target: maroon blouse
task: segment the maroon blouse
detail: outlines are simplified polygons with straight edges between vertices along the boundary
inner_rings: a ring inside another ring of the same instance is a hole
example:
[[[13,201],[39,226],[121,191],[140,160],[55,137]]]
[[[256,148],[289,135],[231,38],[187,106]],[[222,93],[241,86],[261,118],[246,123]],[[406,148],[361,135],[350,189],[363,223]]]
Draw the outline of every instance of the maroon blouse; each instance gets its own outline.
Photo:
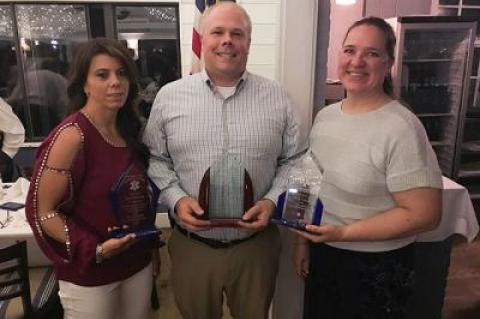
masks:
[[[106,240],[107,228],[113,226],[121,226],[112,209],[108,197],[111,189],[128,166],[134,164],[133,168],[129,172],[129,176],[137,176],[140,183],[147,183],[146,171],[140,163],[132,162],[130,153],[126,147],[116,147],[108,143],[82,113],[77,112],[64,119],[48,136],[39,148],[36,155],[36,161],[27,198],[26,210],[27,218],[42,251],[52,260],[58,279],[68,281],[78,285],[87,286],[94,286],[106,284],[127,278],[145,267],[151,260],[151,250],[153,246],[151,242],[139,241],[123,252],[98,264],[95,260],[95,253],[96,245]],[[84,144],[75,159],[70,170],[70,187],[62,204],[57,209],[66,216],[66,231],[68,240],[66,244],[57,242],[44,233],[38,220],[38,214],[36,207],[38,184],[52,146],[60,132],[64,129],[73,126],[80,130]],[[145,209],[142,224],[153,224],[155,218],[154,214]]]

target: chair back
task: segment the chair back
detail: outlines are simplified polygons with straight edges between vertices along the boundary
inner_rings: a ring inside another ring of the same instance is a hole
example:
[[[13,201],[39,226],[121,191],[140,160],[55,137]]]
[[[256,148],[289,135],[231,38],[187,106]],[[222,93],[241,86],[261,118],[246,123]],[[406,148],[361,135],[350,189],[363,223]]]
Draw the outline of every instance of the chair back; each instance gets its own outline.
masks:
[[[33,313],[30,291],[28,266],[27,249],[26,241],[21,241],[4,248],[0,248],[0,300],[6,300],[18,297],[22,298],[24,313],[24,318],[30,318]]]

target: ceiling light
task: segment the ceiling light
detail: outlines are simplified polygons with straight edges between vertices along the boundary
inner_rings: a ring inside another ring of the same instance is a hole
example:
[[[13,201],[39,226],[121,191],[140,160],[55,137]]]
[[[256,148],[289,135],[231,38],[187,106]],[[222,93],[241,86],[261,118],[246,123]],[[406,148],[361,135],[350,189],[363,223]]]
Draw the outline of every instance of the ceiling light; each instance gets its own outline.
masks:
[[[339,5],[345,5],[343,6],[350,5],[354,5],[356,2],[356,0],[336,0],[336,4]]]

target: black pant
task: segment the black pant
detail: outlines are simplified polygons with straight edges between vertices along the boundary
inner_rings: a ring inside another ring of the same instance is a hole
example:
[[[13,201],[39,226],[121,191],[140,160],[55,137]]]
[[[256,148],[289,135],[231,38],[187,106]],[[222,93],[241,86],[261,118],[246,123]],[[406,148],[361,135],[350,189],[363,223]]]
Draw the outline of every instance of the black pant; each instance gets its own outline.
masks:
[[[412,294],[412,289],[414,282],[414,252],[413,244],[390,252],[370,253],[358,252],[334,248],[324,244],[311,244],[310,251],[310,276],[306,279],[304,314],[304,319],[403,319],[406,315],[407,304]]]
[[[13,182],[14,170],[14,166],[15,168],[13,161],[7,154],[2,151],[0,151],[0,172],[2,179],[3,182]]]

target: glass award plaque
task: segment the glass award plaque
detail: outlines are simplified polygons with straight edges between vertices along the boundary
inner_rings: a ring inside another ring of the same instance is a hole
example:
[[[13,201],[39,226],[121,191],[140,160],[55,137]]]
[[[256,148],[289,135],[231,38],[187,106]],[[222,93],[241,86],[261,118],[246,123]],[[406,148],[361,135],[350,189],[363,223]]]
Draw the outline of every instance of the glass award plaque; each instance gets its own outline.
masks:
[[[312,192],[309,185],[290,185],[287,191],[280,195],[277,202],[277,207],[271,221],[276,224],[303,230],[305,230],[305,226],[310,224],[319,225],[323,211],[323,204],[316,194]]]
[[[118,228],[109,233],[109,237],[119,238],[131,233],[135,234],[137,238],[150,238],[155,237],[161,233],[154,225],[155,215],[155,211],[159,195],[159,191],[155,184],[144,174],[134,168],[134,164],[131,164],[122,174],[111,189],[109,195],[109,200],[113,211],[117,219],[119,225],[126,225],[129,227],[125,229]]]
[[[199,190],[199,203],[204,212],[201,218],[210,221],[213,227],[238,227],[238,222],[246,211],[253,206],[253,188],[251,179],[247,171],[240,161],[232,156],[226,156],[219,161],[214,163],[205,173],[202,179]]]
[[[271,221],[273,223],[302,230],[305,230],[305,226],[311,224],[316,225],[320,225],[321,218],[323,213],[323,204],[319,197],[321,182],[321,173],[316,167],[315,161],[312,159],[311,155],[307,155],[299,165],[292,169],[292,174],[288,180],[287,190],[280,195],[277,201],[277,206]]]

